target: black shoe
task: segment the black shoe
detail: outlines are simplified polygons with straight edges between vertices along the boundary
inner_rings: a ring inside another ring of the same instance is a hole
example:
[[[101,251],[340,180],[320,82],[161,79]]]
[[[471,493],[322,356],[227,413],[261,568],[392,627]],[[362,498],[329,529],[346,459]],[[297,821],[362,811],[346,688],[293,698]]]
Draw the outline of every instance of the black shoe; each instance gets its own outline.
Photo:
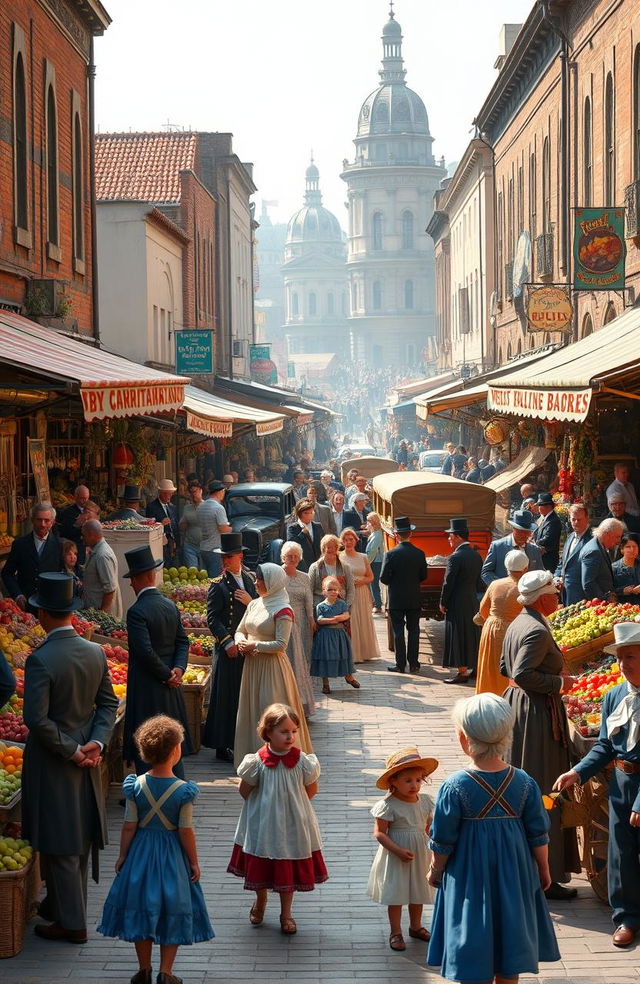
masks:
[[[567,888],[556,882],[552,882],[551,886],[544,893],[547,899],[554,900],[568,901],[577,898],[577,889],[573,888]]]
[[[415,666],[410,666],[410,672],[416,674],[420,672],[420,664],[416,664]]]
[[[469,679],[469,675],[457,674],[455,677],[445,678],[444,683],[449,684],[466,684]]]
[[[404,668],[401,668],[397,666],[388,666],[387,668],[389,672],[399,673],[403,673],[405,672]]]
[[[138,971],[130,980],[130,984],[152,984],[152,969],[144,969]]]
[[[216,751],[216,759],[219,760],[231,763],[233,763],[234,759],[234,754],[233,749],[227,748],[217,748]]]

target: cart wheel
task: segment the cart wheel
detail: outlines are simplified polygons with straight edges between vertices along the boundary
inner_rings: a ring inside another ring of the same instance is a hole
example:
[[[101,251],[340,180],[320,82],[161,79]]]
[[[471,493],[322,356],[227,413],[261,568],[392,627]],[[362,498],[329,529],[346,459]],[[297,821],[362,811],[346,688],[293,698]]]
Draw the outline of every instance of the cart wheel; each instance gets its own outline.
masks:
[[[589,821],[587,825],[577,828],[579,842],[582,854],[582,862],[593,890],[601,901],[608,904],[607,870],[608,862],[607,858],[609,837],[609,818],[608,783],[599,777],[595,777],[582,786],[573,786],[576,801],[584,804],[588,807]]]

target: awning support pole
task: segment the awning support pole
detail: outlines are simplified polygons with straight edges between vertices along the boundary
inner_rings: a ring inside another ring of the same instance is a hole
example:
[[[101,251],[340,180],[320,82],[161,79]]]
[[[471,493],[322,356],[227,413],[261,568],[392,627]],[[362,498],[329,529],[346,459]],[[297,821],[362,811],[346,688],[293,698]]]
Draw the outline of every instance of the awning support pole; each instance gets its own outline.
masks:
[[[600,393],[608,393],[619,396],[625,398],[640,401],[640,395],[631,393],[624,391],[604,386],[602,386],[599,390]]]

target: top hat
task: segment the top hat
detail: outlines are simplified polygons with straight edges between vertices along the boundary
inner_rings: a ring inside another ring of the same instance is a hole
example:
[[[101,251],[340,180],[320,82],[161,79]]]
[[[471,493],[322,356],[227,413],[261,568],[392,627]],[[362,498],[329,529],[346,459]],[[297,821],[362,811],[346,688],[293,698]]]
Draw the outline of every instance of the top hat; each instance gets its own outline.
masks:
[[[535,519],[532,513],[526,510],[521,510],[514,513],[512,518],[508,522],[513,528],[530,532],[534,531],[536,528],[536,524]]]
[[[151,549],[147,544],[128,551],[124,554],[129,570],[121,576],[128,578],[160,567],[163,563],[163,559],[157,560],[153,555]]]
[[[395,521],[394,528],[394,533],[408,533],[415,530],[417,528],[410,523],[409,517],[397,517]]]
[[[176,492],[177,488],[176,487],[171,479],[161,479],[158,483],[158,491],[167,491]]]
[[[218,480],[211,480],[208,485],[208,491],[213,494],[222,490],[226,490],[226,487],[224,483]]]
[[[450,519],[450,527],[443,532],[450,534],[455,534],[467,540],[469,532],[467,520],[463,517],[459,517]]]
[[[47,611],[59,613],[69,613],[81,607],[83,601],[74,594],[74,580],[72,576],[66,574],[49,572],[38,575],[36,593],[27,600],[33,608],[41,608]]]
[[[633,622],[616,623],[613,628],[615,641],[614,643],[604,648],[604,652],[609,654],[618,655],[618,651],[625,646],[640,646],[640,624]]]
[[[538,494],[537,503],[538,506],[555,506],[552,494],[549,492],[542,492]]]
[[[411,746],[399,750],[388,757],[385,762],[385,770],[376,781],[376,785],[379,789],[386,790],[390,788],[389,781],[395,774],[406,769],[421,768],[427,776],[436,770],[439,764],[437,759],[421,757],[416,747]]]
[[[141,498],[141,494],[140,487],[136,485],[131,485],[127,484],[124,488],[122,499],[126,502],[130,502],[139,501]]]
[[[222,555],[229,555],[248,552],[249,548],[242,545],[242,532],[229,532],[220,534],[221,543],[219,548],[214,548],[213,552]]]

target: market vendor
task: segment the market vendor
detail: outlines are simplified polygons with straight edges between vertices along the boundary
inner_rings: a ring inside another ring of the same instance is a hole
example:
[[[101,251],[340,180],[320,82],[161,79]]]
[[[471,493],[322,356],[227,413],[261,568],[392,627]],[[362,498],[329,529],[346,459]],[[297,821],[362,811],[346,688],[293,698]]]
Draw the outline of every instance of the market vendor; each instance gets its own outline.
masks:
[[[625,532],[636,533],[640,533],[640,517],[633,515],[628,511],[626,498],[622,492],[613,491],[608,496],[607,502],[609,509],[608,518],[614,518],[624,524]]]
[[[618,599],[615,592],[612,566],[609,551],[618,546],[624,531],[623,523],[615,519],[609,518],[602,521],[598,527],[594,530],[592,538],[582,549],[580,557],[583,598],[588,599],[599,599],[609,602],[614,602]]]
[[[35,503],[31,510],[32,532],[14,539],[1,575],[4,586],[7,592],[23,610],[27,610],[29,597],[35,593],[39,573],[61,572],[63,567],[61,542],[53,531],[57,510],[48,502]]]
[[[59,513],[57,517],[56,531],[60,538],[70,540],[75,543],[78,549],[78,558],[80,563],[84,563],[84,546],[81,536],[81,524],[80,520],[84,513],[86,505],[90,500],[90,489],[84,485],[78,485],[74,491],[74,502]]]
[[[622,536],[621,547],[621,558],[613,563],[612,567],[615,592],[620,600],[637,603],[637,597],[640,593],[640,563],[638,559],[640,551],[640,533],[628,533]]]
[[[629,465],[624,462],[618,462],[614,464],[614,479],[607,489],[607,499],[608,501],[613,493],[620,493],[624,496],[626,504],[626,511],[634,516],[640,516],[640,505],[638,502],[636,491],[633,485],[630,481],[630,472]]]
[[[123,494],[120,500],[120,509],[110,514],[106,520],[110,522],[120,520],[132,519],[138,522],[143,522],[145,518],[139,510],[141,499],[141,494],[139,486],[127,484],[124,488]]]
[[[94,519],[86,522],[82,529],[83,540],[88,552],[83,578],[83,607],[106,611],[118,619],[122,618],[123,609],[118,577],[118,563],[115,553],[104,538],[101,523]]]
[[[603,703],[600,736],[588,753],[573,769],[560,775],[553,787],[561,791],[577,782],[583,784],[609,765],[614,765],[609,781],[608,893],[615,929],[612,940],[615,947],[626,947],[632,944],[640,928],[640,625],[632,622],[615,624],[614,629],[615,644],[605,648],[605,652],[615,656],[625,680],[606,694]]]

